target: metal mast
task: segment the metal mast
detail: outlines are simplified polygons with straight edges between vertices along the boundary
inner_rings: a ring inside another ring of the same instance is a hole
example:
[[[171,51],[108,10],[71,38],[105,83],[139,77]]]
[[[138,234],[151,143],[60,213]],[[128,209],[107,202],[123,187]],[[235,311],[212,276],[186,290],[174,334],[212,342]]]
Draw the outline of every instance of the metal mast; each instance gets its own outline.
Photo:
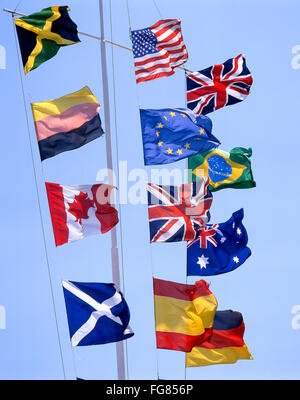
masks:
[[[103,92],[103,100],[104,108],[105,126],[106,148],[108,176],[108,184],[114,185],[113,178],[112,145],[111,140],[111,130],[110,109],[110,105],[108,85],[107,60],[106,53],[106,43],[102,40],[100,41],[101,53],[102,76]],[[121,287],[121,282],[119,262],[119,256],[117,238],[117,231],[115,226],[111,231],[111,247],[112,272],[113,282],[119,287]],[[124,340],[116,343],[117,364],[118,376],[118,380],[126,380],[125,355],[125,351]],[[103,1],[99,0],[100,22],[101,38],[105,38]]]

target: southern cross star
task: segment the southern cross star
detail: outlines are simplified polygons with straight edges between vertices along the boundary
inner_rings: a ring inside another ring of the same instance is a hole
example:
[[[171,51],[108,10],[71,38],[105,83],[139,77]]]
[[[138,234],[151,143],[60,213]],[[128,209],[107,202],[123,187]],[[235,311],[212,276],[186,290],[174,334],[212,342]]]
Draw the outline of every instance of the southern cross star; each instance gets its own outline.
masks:
[[[200,257],[198,257],[198,262],[196,263],[200,265],[200,269],[204,269],[202,268],[206,269],[206,265],[209,264],[209,260],[208,262],[209,258],[207,257],[205,257],[202,253],[202,256]]]
[[[235,263],[239,263],[239,259],[236,255],[234,258],[233,256],[233,260]]]
[[[238,235],[241,235],[242,233],[241,229],[239,228],[238,227],[236,231]]]

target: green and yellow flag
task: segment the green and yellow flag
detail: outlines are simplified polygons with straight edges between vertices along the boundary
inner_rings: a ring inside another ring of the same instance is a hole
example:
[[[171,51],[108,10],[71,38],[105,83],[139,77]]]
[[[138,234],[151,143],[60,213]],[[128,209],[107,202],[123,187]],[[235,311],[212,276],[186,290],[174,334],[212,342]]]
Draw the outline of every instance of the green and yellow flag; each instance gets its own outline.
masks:
[[[46,8],[41,11],[22,18],[15,19],[16,28],[24,67],[25,74],[36,68],[44,62],[50,59],[56,55],[60,47],[73,44],[80,42],[78,35],[77,26],[70,18],[68,13],[69,9],[67,6],[55,6]]]
[[[256,185],[252,174],[250,158],[252,154],[252,148],[247,149],[240,147],[236,147],[228,153],[219,149],[215,149],[189,157],[188,164],[189,170],[192,170],[192,182],[196,181],[206,175],[209,179],[209,189],[212,191],[217,191],[224,188],[229,188],[242,189],[255,187]]]

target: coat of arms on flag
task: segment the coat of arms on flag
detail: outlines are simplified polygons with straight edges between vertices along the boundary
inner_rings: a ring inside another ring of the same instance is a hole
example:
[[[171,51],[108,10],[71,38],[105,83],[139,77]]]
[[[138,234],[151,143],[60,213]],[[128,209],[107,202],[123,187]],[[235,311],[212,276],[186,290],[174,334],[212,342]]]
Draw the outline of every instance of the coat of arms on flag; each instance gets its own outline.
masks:
[[[113,283],[91,283],[73,282],[64,280],[63,285],[64,292],[71,342],[72,346],[84,346],[102,344],[114,342],[130,338],[134,334],[129,325],[130,314],[128,306],[122,294]]]
[[[209,221],[210,215],[209,211],[212,201],[212,195],[208,188],[208,180],[206,177],[199,181],[179,186],[171,186],[157,185],[149,182],[147,186],[148,194],[148,207],[150,231],[150,238],[151,242],[173,242],[195,240],[198,230]]]
[[[206,114],[226,106],[234,104],[243,100],[248,96],[253,80],[250,72],[246,65],[246,59],[241,53],[239,56],[228,60],[223,64],[215,65],[200,71],[191,73],[186,76],[187,84],[187,107],[192,110],[197,114]]]
[[[138,83],[174,74],[174,68],[179,66],[186,62],[188,56],[181,32],[181,21],[178,19],[168,19],[159,21],[150,27],[139,30],[135,30],[131,32],[131,37],[133,48],[134,61],[136,78],[136,82]]]
[[[65,186],[47,182],[46,187],[55,240],[56,246],[66,243],[78,240],[90,235],[109,232],[118,222],[118,212],[110,203],[110,197],[113,186],[105,184],[86,185],[74,186]]]
[[[242,209],[233,213],[232,217],[227,222],[213,225],[207,225],[198,231],[196,239],[187,244],[187,276],[207,276],[216,275],[232,271],[242,265],[251,254],[251,250],[247,247],[248,237],[247,232],[242,222],[244,214]]]

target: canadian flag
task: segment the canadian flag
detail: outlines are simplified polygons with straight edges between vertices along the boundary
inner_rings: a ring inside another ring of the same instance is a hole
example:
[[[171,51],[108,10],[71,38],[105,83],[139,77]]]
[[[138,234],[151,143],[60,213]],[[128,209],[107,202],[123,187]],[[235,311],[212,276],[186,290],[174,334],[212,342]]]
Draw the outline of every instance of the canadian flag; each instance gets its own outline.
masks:
[[[101,233],[105,233],[112,229],[119,221],[117,211],[110,203],[110,197],[111,191],[116,187],[106,184],[85,185],[75,186],[65,186],[53,183],[46,182],[46,187],[55,240],[56,247],[66,243],[82,239],[87,236]]]

